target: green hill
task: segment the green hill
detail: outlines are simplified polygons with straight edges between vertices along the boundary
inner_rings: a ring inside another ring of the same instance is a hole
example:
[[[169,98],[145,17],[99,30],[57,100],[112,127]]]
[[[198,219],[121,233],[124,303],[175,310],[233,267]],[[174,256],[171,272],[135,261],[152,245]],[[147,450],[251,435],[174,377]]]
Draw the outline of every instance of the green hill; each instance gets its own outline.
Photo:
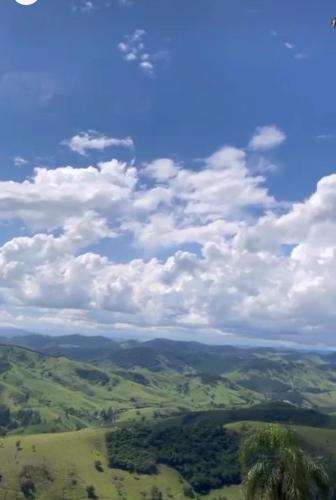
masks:
[[[336,362],[334,353],[326,354],[262,348],[245,348],[207,345],[195,342],[179,342],[163,339],[156,339],[142,343],[135,341],[118,342],[101,336],[91,337],[76,335],[53,337],[34,335],[23,335],[18,337],[3,339],[4,344],[16,344],[49,355],[66,357],[75,361],[91,363],[103,370],[110,372],[114,370],[128,371],[128,379],[135,377],[130,372],[136,372],[151,384],[169,387],[169,393],[179,385],[184,394],[183,398],[173,396],[173,406],[186,404],[187,408],[204,407],[213,408],[224,405],[250,404],[262,400],[287,401],[298,406],[312,408],[316,407],[328,412],[336,412]],[[193,396],[187,398],[187,391],[194,392]],[[209,392],[209,398],[199,393]],[[225,398],[223,392],[234,397]]]
[[[79,362],[63,357],[50,356],[18,347],[0,346],[0,392],[1,398],[0,425],[4,432],[57,432],[67,430],[74,430],[89,426],[109,425],[121,420],[133,420],[190,410],[226,406],[243,406],[259,399],[258,395],[247,389],[236,387],[224,379],[215,385],[204,383],[201,377],[196,375],[187,379],[182,372],[167,369],[157,373],[145,368],[135,367],[127,370],[108,361],[96,365]]]
[[[236,459],[227,460],[218,449],[213,450],[206,437],[217,435],[211,441],[226,443],[227,436],[220,433],[224,426],[240,432],[273,421],[295,426],[302,438],[305,446],[324,457],[332,466],[329,470],[336,483],[335,465],[336,423],[334,400],[336,381],[334,373],[335,356],[264,349],[247,349],[207,346],[193,342],[180,343],[158,340],[140,344],[136,342],[117,343],[103,337],[87,337],[51,338],[32,335],[23,339],[29,347],[0,345],[0,485],[0,499],[12,500],[23,497],[50,500],[91,498],[95,497],[121,500],[186,499],[194,491],[203,498],[237,500],[240,496],[239,487],[235,485],[206,493],[207,489],[237,481],[234,470],[230,471],[228,464],[233,465]],[[134,468],[134,457],[139,457],[140,463],[149,457],[156,474],[141,474],[138,466]],[[144,441],[128,437],[134,424],[145,425],[149,433]],[[194,460],[190,444],[206,462],[214,461],[203,479],[197,467],[204,472],[206,468],[201,459]],[[112,429],[108,453],[104,437]],[[116,430],[125,439],[118,441]]]
[[[190,485],[173,469],[161,464],[157,474],[149,475],[143,475],[109,468],[105,442],[105,432],[101,430],[86,429],[81,431],[58,434],[48,434],[24,436],[20,437],[12,436],[0,439],[0,461],[1,467],[0,500],[11,500],[24,499],[21,489],[29,486],[34,487],[35,497],[39,500],[83,500],[88,498],[88,488],[93,487],[96,497],[102,500],[152,500],[160,497],[155,495],[162,494],[162,500],[174,499],[181,500],[191,498],[185,494],[190,491]],[[201,497],[210,500],[217,500],[225,494],[229,500],[237,498],[237,488],[225,488]]]
[[[84,361],[90,361],[104,357],[113,352],[120,349],[120,344],[108,338],[101,336],[94,336],[90,337],[81,335],[51,336],[31,334],[16,336],[8,338],[2,337],[0,340],[2,344],[19,346],[29,348],[39,352],[51,355],[65,356],[75,360]]]
[[[85,429],[80,431],[54,434],[41,434],[18,436],[7,436],[0,438],[0,500],[11,500],[24,499],[22,488],[33,487],[36,500],[83,500],[88,498],[88,491],[93,491],[100,500],[152,500],[156,498],[185,500],[190,497],[191,491],[189,483],[175,468],[160,464],[156,474],[143,474],[109,467],[109,455],[106,448],[106,429]],[[316,455],[323,456],[329,469],[335,470],[336,456],[336,430],[302,426],[293,426],[302,439],[303,445]],[[199,499],[220,500],[225,497],[229,500],[242,500],[239,485],[212,490],[209,495],[199,495]],[[267,425],[263,423],[250,421],[231,423],[227,427],[240,433],[251,432],[256,426]],[[158,428],[164,429],[162,421]]]
[[[327,413],[336,412],[336,376],[333,371],[334,359],[332,355],[311,354],[267,349],[245,349],[223,346],[209,346],[191,342],[180,343],[163,340],[157,340],[140,344],[136,342],[118,343],[102,337],[87,337],[76,335],[65,337],[47,337],[33,335],[20,338],[22,343],[29,344],[30,348],[0,345],[0,426],[3,432],[57,432],[93,426],[111,425],[117,421],[150,419],[168,415],[210,410],[229,411],[248,408],[262,402],[273,401],[285,401],[295,407]],[[82,361],[73,358],[84,358],[90,361]],[[244,419],[243,414],[234,418]]]

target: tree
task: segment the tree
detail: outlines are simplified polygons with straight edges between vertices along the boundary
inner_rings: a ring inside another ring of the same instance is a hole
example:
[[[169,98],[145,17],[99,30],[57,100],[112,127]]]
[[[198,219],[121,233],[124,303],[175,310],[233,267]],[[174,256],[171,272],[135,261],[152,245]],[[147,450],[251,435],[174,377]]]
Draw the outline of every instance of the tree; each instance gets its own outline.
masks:
[[[279,425],[270,425],[265,428],[248,436],[243,442],[240,455],[242,467],[245,477],[244,481],[245,495],[246,500],[306,500],[329,499],[330,495],[329,478],[322,465],[309,456],[300,448],[298,437],[293,431]]]
[[[162,494],[160,490],[155,486],[154,485],[151,489],[151,500],[163,500]]]
[[[36,490],[34,482],[31,479],[27,478],[23,480],[21,484],[21,492],[22,492],[25,499],[30,500],[34,500],[35,498],[35,494]]]
[[[98,499],[98,495],[97,497],[94,486],[90,485],[92,486],[87,486],[86,490],[88,499],[90,499],[94,500]]]

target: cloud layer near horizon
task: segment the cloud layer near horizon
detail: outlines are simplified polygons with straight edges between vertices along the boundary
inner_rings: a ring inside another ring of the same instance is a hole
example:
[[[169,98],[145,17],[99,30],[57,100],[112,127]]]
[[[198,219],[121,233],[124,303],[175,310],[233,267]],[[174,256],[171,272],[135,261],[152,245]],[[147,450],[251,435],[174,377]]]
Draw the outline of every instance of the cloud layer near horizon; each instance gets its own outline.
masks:
[[[259,127],[250,142],[254,150],[251,158],[245,150],[224,146],[202,161],[190,166],[177,163],[170,158],[157,159],[145,165],[128,164],[113,160],[82,168],[66,167],[52,169],[38,168],[31,179],[21,182],[0,182],[0,221],[21,221],[31,234],[9,240],[0,249],[0,296],[2,304],[0,318],[2,324],[33,327],[38,323],[46,328],[110,330],[118,329],[184,330],[228,332],[257,338],[288,339],[309,343],[331,342],[335,316],[336,280],[336,174],[322,178],[309,199],[292,204],[274,198],[265,187],[265,177],[255,172],[255,152],[277,146],[285,140],[285,135],[276,128]],[[113,257],[115,247],[121,255],[127,240],[136,254],[150,257],[116,262]],[[100,244],[105,239],[110,251],[103,255]],[[163,250],[167,258],[159,258]]]

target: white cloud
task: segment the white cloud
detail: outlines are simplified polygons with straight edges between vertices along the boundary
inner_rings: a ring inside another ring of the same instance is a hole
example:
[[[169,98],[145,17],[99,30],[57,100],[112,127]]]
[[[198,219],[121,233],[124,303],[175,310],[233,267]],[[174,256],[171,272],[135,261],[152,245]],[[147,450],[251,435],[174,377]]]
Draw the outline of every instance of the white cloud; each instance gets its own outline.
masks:
[[[284,44],[286,48],[290,50],[294,50],[295,46],[296,45],[291,44],[293,43],[287,42]]]
[[[81,10],[84,12],[89,12],[93,10],[94,9],[94,5],[92,1],[86,0],[81,7]]]
[[[154,64],[147,60],[145,61],[141,61],[140,63],[140,67],[147,73],[151,75],[155,74],[154,73]]]
[[[171,159],[167,158],[161,158],[163,159],[158,159],[152,162],[147,165],[145,171],[151,176],[159,182],[166,181],[177,175],[179,167]]]
[[[154,76],[155,72],[156,66],[160,61],[167,60],[167,51],[157,51],[153,53],[149,53],[146,48],[144,40],[148,33],[143,29],[136,29],[133,34],[127,35],[124,36],[123,41],[118,44],[118,49],[123,58],[126,62],[133,62],[137,64],[141,70],[149,76]]]
[[[124,36],[124,40],[118,44],[118,48],[124,59],[124,60],[128,62],[141,60],[141,58],[145,53],[144,37],[146,36],[146,31],[142,29],[136,29],[133,34]]]
[[[77,12],[90,13],[94,11],[99,10],[110,8],[112,4],[111,3],[110,1],[100,0],[76,0],[77,4],[76,4],[72,6],[72,10],[73,12]]]
[[[66,167],[51,169],[36,169],[32,178],[22,182],[0,182],[0,217],[2,221],[18,220],[27,225],[32,235],[10,239],[0,247],[0,321],[70,330],[82,329],[109,330],[125,325],[130,330],[170,331],[231,332],[237,335],[311,343],[323,341],[335,344],[334,336],[336,288],[336,174],[322,178],[309,198],[293,204],[277,202],[267,190],[264,177],[254,173],[253,166],[258,149],[266,149],[258,143],[250,159],[249,152],[225,145],[192,168],[168,158],[161,158],[141,166],[129,165],[114,160],[85,168]],[[123,254],[126,235],[127,246],[132,245],[137,258],[118,263]],[[109,239],[110,256],[101,254],[101,239]],[[162,247],[168,257],[158,259]]]
[[[299,50],[292,42],[286,41],[282,41],[283,45],[287,50],[291,52],[294,59],[299,61],[301,60],[302,61],[309,58],[309,57],[308,53]],[[271,30],[269,34],[273,37],[279,37],[279,33],[275,30]]]
[[[28,164],[29,162],[27,160],[20,156],[16,156],[14,159],[14,165],[17,167],[22,167]]]
[[[96,150],[101,151],[107,148],[111,147],[115,147],[134,148],[133,140],[129,137],[121,138],[115,138],[99,134],[98,132],[92,131],[83,131],[78,134],[74,136],[69,140],[63,141],[62,144],[67,146],[73,151],[84,156],[86,155],[89,150]]]
[[[255,134],[251,139],[249,143],[249,149],[256,151],[263,151],[272,149],[282,144],[286,140],[286,136],[284,132],[277,127],[273,125],[263,126],[257,128]]]
[[[37,168],[32,178],[21,183],[10,181],[0,182],[0,220],[21,219],[33,229],[46,229],[50,230],[62,227],[69,217],[80,215],[89,210],[94,210],[98,212],[106,212],[115,217],[119,216],[121,211],[129,209],[126,203],[138,181],[136,169],[116,160],[100,163],[98,167],[79,168],[65,167],[55,169]]]

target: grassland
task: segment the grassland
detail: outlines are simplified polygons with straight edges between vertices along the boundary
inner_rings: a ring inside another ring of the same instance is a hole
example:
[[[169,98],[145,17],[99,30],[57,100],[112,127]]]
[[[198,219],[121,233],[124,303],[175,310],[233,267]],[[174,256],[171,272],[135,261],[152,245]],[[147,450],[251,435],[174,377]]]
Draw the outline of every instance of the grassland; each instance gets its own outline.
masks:
[[[177,472],[170,468],[161,465],[158,475],[138,475],[108,468],[105,444],[105,434],[104,430],[85,429],[80,431],[56,434],[40,434],[25,436],[8,436],[0,439],[0,470],[1,474],[0,495],[0,500],[13,500],[24,498],[20,491],[20,486],[25,477],[29,476],[35,485],[37,500],[79,500],[88,498],[86,490],[88,486],[94,486],[97,497],[102,500],[151,500],[151,489],[156,486],[162,494],[163,500],[174,499],[183,500],[187,498],[184,494],[184,489],[187,485]],[[215,500],[227,496],[228,500],[237,500],[238,488],[225,488],[221,491],[216,491],[202,498],[209,500]],[[98,460],[102,465],[102,471],[97,470],[95,464]]]
[[[135,408],[147,414],[164,407],[164,413],[171,411],[249,406],[264,400],[287,401],[301,407],[316,408],[329,413],[336,412],[336,356],[332,353],[311,353],[265,349],[245,349],[229,346],[212,346],[191,342],[177,342],[160,339],[142,343],[134,341],[119,343],[103,337],[86,337],[79,335],[56,337],[30,335],[11,339],[2,339],[4,343],[13,342],[45,354],[35,361],[35,367],[20,360],[19,351],[11,353],[16,370],[12,367],[7,379],[5,360],[9,352],[5,346],[0,347],[0,396],[2,401],[7,399],[11,405],[17,394],[16,403],[24,398],[31,387],[37,398],[32,397],[28,402],[38,407],[41,396],[45,407],[44,391],[52,396],[45,420],[51,421],[55,430],[73,429],[93,424],[92,414],[98,409],[106,409],[112,400],[114,407],[123,411]],[[101,384],[79,377],[76,369],[88,369],[88,367],[101,371],[108,379],[107,383]],[[69,406],[69,400],[74,402],[75,414],[63,411]],[[88,415],[82,414],[83,403],[89,410]],[[60,401],[64,407],[58,412]],[[22,393],[21,386],[27,390]]]
[[[278,418],[279,408],[273,409],[271,401],[290,401],[283,415],[287,423],[294,423],[304,445],[332,464],[333,479],[336,484],[336,427],[333,415],[336,411],[336,356],[273,351],[250,351],[231,348],[204,346],[193,343],[177,344],[166,341],[155,341],[141,346],[137,343],[120,346],[114,344],[105,350],[105,340],[95,340],[92,352],[92,342],[77,336],[66,346],[66,357],[58,354],[66,344],[53,341],[52,354],[40,353],[24,348],[4,345],[0,346],[0,435],[0,500],[22,499],[21,484],[29,478],[36,487],[36,499],[49,500],[77,500],[88,498],[87,488],[93,486],[97,498],[115,500],[152,500],[152,487],[160,490],[163,499],[185,499],[186,481],[174,470],[161,464],[158,475],[139,475],[108,468],[105,445],[105,432],[116,424],[127,425],[136,421],[154,422],[161,426],[162,417],[170,416],[169,422],[189,423],[209,419],[222,425],[231,421],[249,419],[248,423],[227,424],[240,432],[247,428],[266,424],[253,422],[252,419],[268,421],[270,414]],[[210,500],[237,500],[241,498],[240,487],[229,487],[202,497]],[[2,423],[6,418],[6,410],[10,415],[9,423]],[[80,353],[73,342],[81,343],[82,347]],[[330,414],[325,416],[314,410],[322,410]],[[98,460],[102,464],[99,469],[94,465]],[[90,359],[91,351],[97,359]],[[33,342],[42,342],[34,337]]]
[[[87,498],[87,486],[94,486],[97,497],[102,500],[152,500],[151,491],[155,486],[162,494],[163,500],[174,499],[186,500],[188,498],[184,493],[184,488],[188,485],[175,470],[161,465],[157,475],[141,475],[108,468],[104,429],[85,429],[80,431],[54,434],[40,434],[20,436],[7,436],[0,439],[0,500],[15,500],[24,498],[20,491],[20,486],[24,478],[30,476],[36,487],[36,499],[41,500],[79,500]],[[306,445],[329,459],[336,461],[336,430],[315,428],[304,426],[293,426]],[[233,486],[213,491],[208,495],[198,497],[205,500],[242,500],[241,487]],[[259,422],[235,422],[227,426],[239,432],[243,432],[268,424]],[[95,466],[98,460],[102,466],[101,472]]]
[[[187,410],[197,410],[228,406],[233,407],[246,406],[252,401],[259,401],[260,396],[247,389],[232,387],[224,380],[219,383],[211,385],[203,382],[200,376],[186,377],[184,373],[168,369],[155,373],[145,368],[135,367],[131,370],[122,369],[108,362],[96,366],[62,357],[51,357],[17,347],[0,346],[0,403],[8,408],[13,415],[23,409],[36,412],[41,417],[39,422],[26,422],[14,431],[23,433],[42,432],[59,432],[67,430],[77,430],[85,427],[112,424],[116,419],[123,421],[151,418],[155,415],[165,415]]]

